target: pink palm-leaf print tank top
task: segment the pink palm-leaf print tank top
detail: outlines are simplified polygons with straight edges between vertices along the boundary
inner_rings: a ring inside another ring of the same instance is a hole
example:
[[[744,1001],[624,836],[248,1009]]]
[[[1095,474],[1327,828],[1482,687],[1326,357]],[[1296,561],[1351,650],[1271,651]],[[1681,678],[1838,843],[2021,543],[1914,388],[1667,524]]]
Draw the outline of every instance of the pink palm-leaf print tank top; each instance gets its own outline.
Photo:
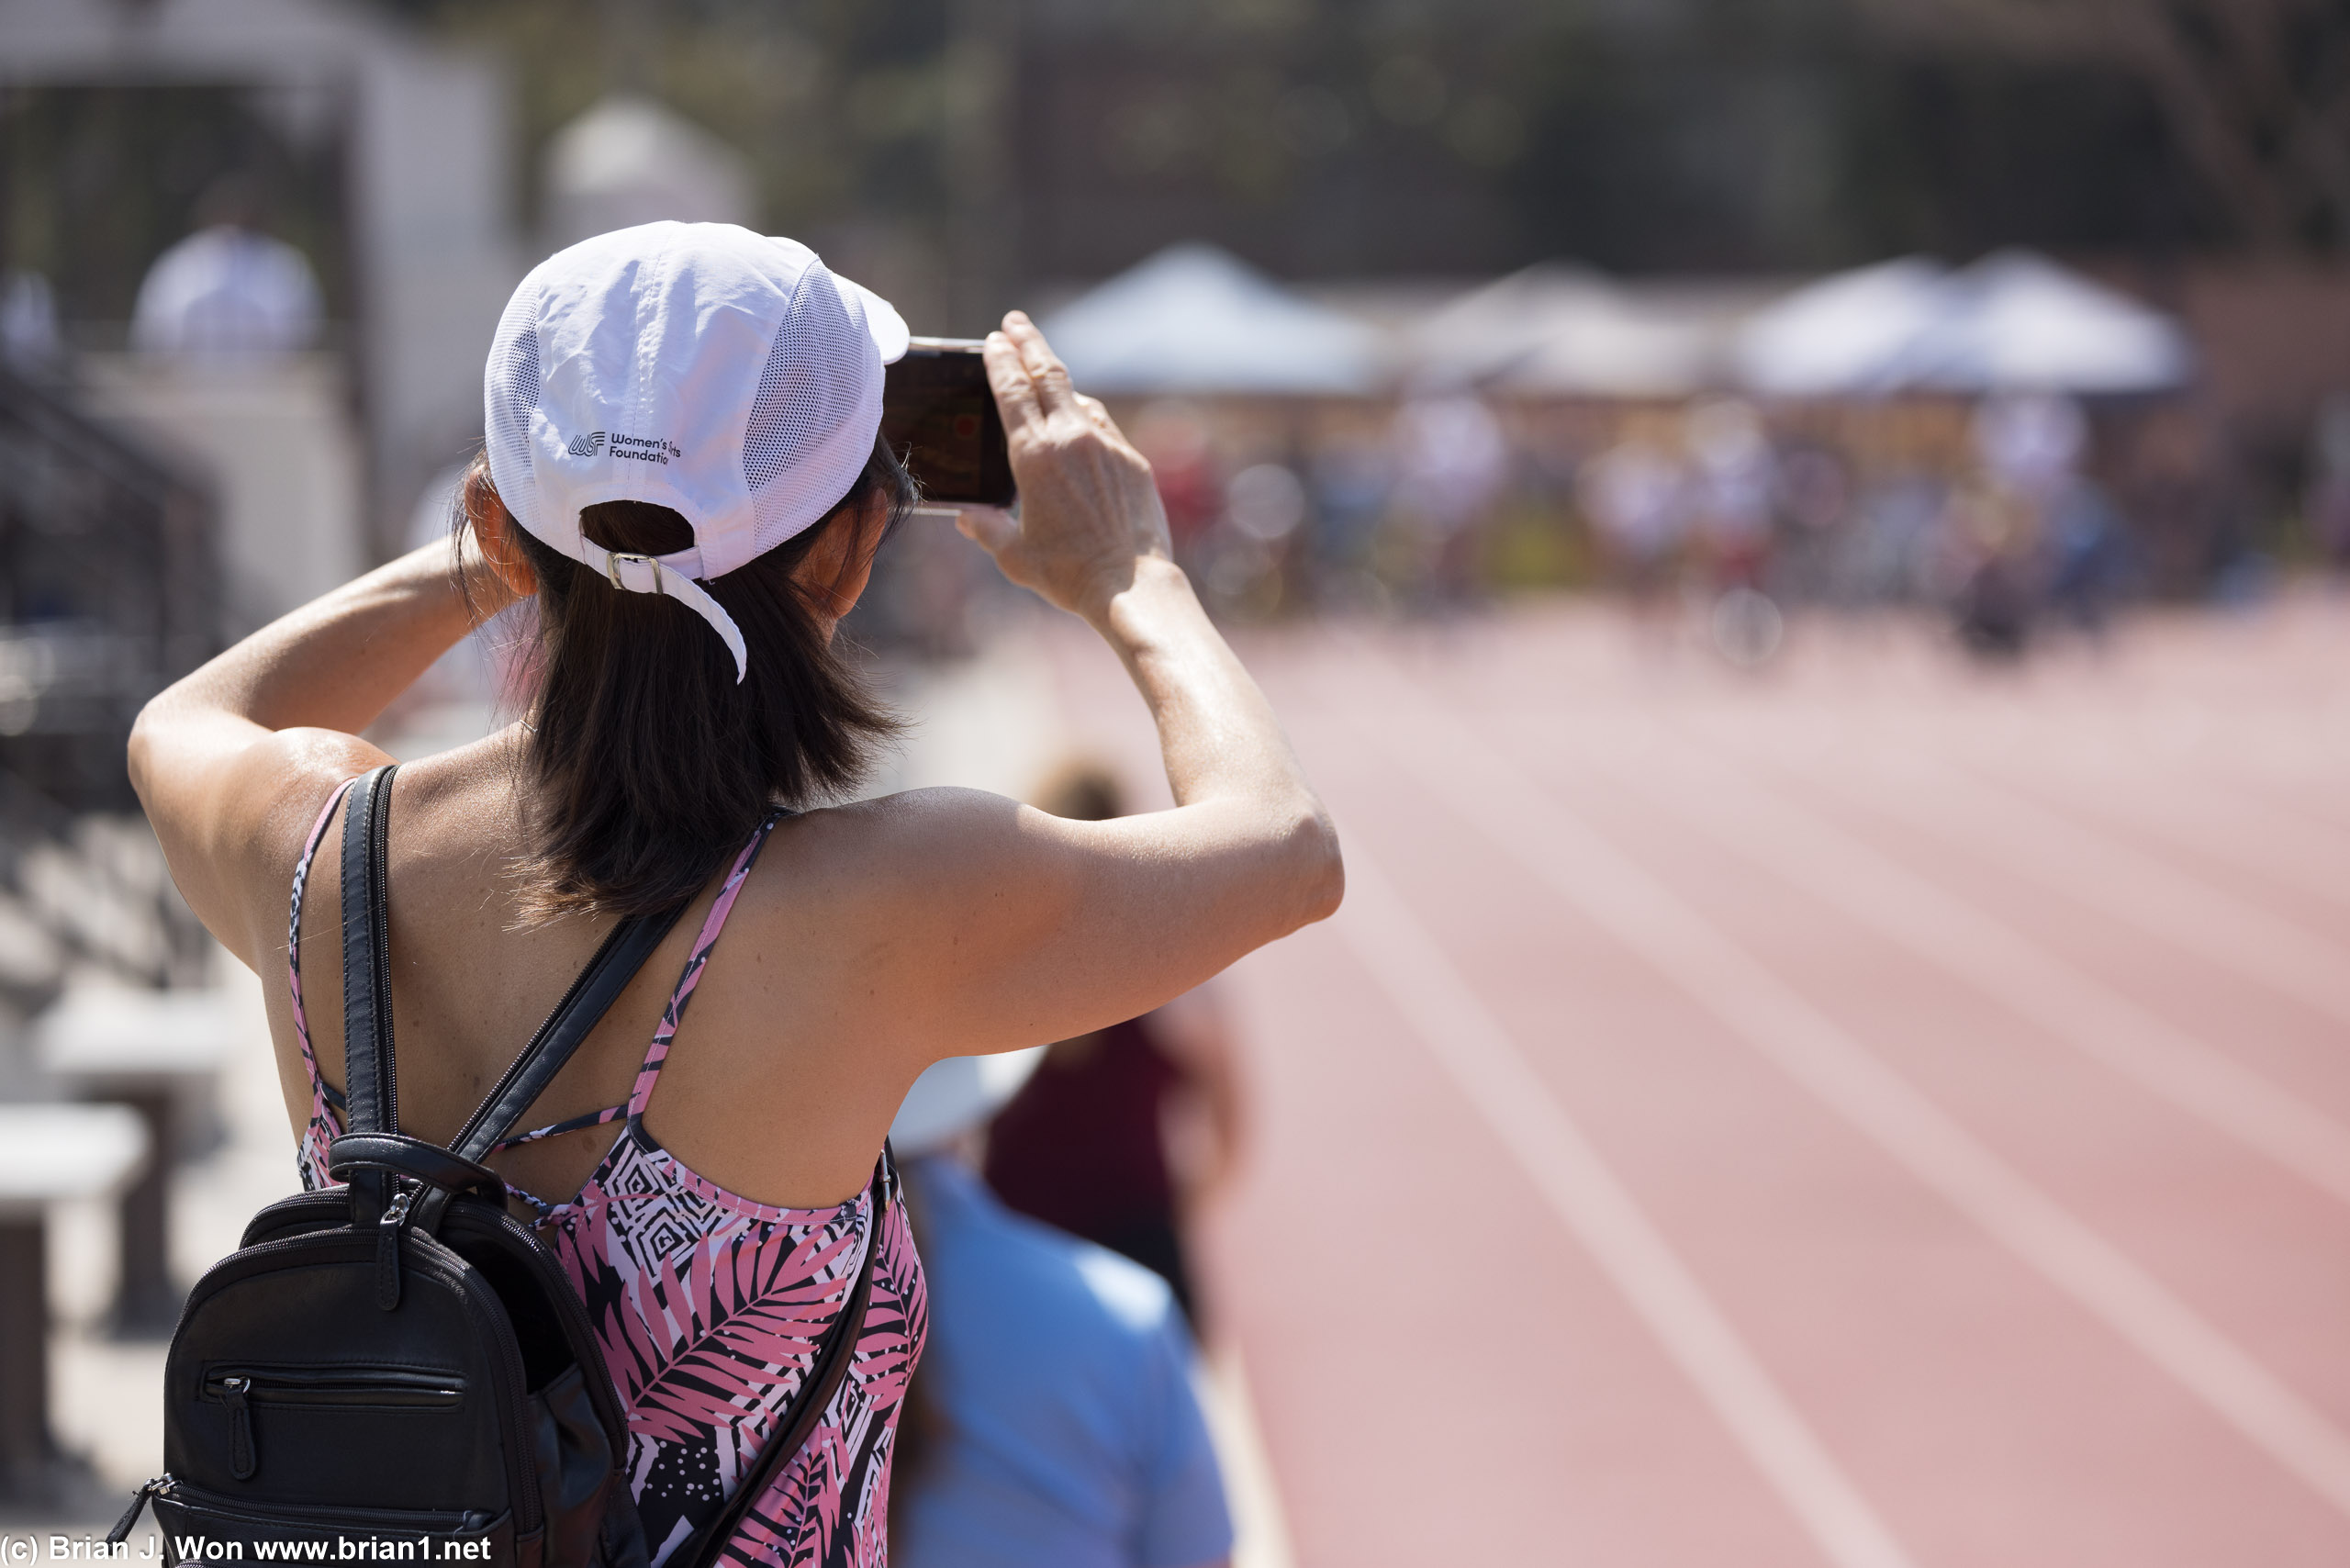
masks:
[[[752,1506],[722,1556],[736,1564],[875,1568],[884,1564],[890,1459],[903,1390],[924,1338],[926,1312],[923,1275],[893,1170],[887,1172],[878,1214],[869,1188],[834,1209],[791,1209],[761,1204],[720,1188],[686,1167],[651,1137],[642,1121],[677,1030],[742,886],[778,817],[769,816],[739,853],[698,935],[627,1103],[510,1138],[501,1148],[625,1118],[626,1126],[595,1172],[572,1200],[555,1204],[519,1193],[539,1212],[539,1228],[586,1304],[628,1418],[628,1474],[656,1567],[728,1501],[744,1475],[755,1468],[872,1247],[879,1247],[868,1307],[845,1378],[806,1443]],[[306,1188],[329,1186],[325,1147],[342,1128],[339,1094],[319,1076],[303,1006],[299,962],[301,902],[310,863],[348,784],[330,796],[309,836],[295,875],[288,947],[295,1028],[313,1095],[298,1160]]]

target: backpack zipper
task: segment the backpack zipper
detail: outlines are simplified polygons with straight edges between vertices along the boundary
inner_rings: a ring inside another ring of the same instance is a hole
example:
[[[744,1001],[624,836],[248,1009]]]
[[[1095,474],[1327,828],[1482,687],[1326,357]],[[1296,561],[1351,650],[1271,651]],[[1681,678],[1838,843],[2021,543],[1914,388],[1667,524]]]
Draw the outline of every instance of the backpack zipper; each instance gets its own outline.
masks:
[[[273,1533],[292,1532],[301,1536],[321,1530],[373,1529],[425,1535],[472,1535],[486,1531],[498,1517],[484,1509],[421,1509],[298,1504],[236,1497],[207,1490],[167,1474],[145,1484],[136,1495],[135,1506],[143,1506],[149,1496],[189,1510],[200,1527],[220,1518],[248,1527],[260,1523],[278,1527]],[[435,1555],[429,1551],[418,1561],[431,1561]]]
[[[376,1295],[378,1307],[387,1312],[397,1309],[401,1292],[399,1253],[402,1229],[408,1222],[417,1192],[415,1186],[398,1185],[395,1178],[396,1193],[379,1218],[376,1265]]]
[[[203,1383],[204,1396],[226,1405],[231,1423],[230,1473],[239,1480],[250,1480],[259,1468],[252,1409],[256,1403],[371,1409],[454,1408],[464,1397],[464,1381],[454,1373],[372,1367],[236,1367],[207,1372]]]
[[[130,1506],[108,1533],[105,1542],[109,1548],[122,1545],[153,1495],[171,1487],[174,1480],[168,1473],[162,1476],[149,1480],[135,1490]]]

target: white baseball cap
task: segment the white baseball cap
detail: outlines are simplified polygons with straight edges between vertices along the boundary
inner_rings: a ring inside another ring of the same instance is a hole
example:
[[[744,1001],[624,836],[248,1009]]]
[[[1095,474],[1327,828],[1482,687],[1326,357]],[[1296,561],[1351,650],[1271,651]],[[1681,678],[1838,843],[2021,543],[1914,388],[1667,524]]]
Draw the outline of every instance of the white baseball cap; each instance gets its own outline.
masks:
[[[890,1143],[900,1154],[912,1157],[933,1152],[991,1118],[1018,1091],[1039,1067],[1048,1047],[1039,1046],[992,1055],[949,1057],[934,1063],[917,1078],[905,1097],[890,1130]]]
[[[743,679],[748,664],[740,629],[699,583],[736,569],[817,522],[845,498],[873,453],[880,423],[884,367],[905,353],[909,330],[889,302],[828,269],[808,246],[726,224],[661,221],[596,236],[548,257],[518,287],[497,329],[485,375],[486,439],[491,476],[506,508],[533,537],[605,575],[617,589],[673,596],[699,613],[723,638]],[[581,509],[618,498],[658,504],[680,512],[695,532],[691,547],[655,557],[610,552],[581,534]]]

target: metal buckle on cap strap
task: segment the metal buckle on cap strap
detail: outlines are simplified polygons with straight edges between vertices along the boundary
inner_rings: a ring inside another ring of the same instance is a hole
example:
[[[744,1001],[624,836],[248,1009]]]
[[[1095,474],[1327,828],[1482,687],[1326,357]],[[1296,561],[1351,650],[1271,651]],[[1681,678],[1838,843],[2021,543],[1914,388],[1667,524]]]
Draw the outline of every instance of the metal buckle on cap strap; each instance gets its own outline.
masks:
[[[658,562],[653,557],[643,554],[608,553],[606,566],[608,579],[617,591],[632,591],[621,581],[621,567],[625,563],[640,564],[651,570],[653,580],[652,593],[666,596]]]

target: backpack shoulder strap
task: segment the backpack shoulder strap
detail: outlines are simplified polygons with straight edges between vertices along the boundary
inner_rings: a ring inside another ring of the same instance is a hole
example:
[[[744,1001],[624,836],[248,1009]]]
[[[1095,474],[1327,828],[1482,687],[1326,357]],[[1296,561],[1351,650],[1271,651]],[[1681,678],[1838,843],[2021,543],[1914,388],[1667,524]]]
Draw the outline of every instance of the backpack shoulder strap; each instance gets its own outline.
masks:
[[[397,764],[369,771],[352,788],[346,810],[341,856],[347,1131],[362,1133],[398,1131],[388,967],[387,859],[388,799]]]
[[[346,1134],[397,1133],[397,1118],[390,1010],[386,865],[389,788],[397,765],[387,765],[366,773],[351,788],[345,810],[341,857],[343,976]],[[380,1170],[353,1171],[350,1179],[353,1223],[367,1223],[385,1211],[387,1186]]]

